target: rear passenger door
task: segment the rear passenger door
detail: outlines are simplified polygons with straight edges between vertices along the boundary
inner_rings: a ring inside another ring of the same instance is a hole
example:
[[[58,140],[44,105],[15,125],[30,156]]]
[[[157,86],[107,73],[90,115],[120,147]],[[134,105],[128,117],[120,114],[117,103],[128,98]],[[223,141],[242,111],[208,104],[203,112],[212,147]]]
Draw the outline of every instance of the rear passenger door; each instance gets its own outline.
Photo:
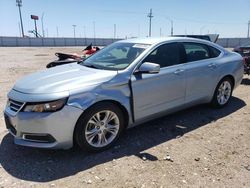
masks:
[[[218,56],[219,56],[219,52],[216,54],[213,51],[214,50],[220,51],[216,49],[214,49],[213,48],[207,45],[199,43],[183,43],[183,46],[185,50],[186,54],[186,73],[187,77],[186,100],[187,103],[192,102],[199,101],[203,101],[209,100],[214,91],[213,91],[217,81],[217,75],[218,77],[217,69],[218,71],[217,66],[216,55]]]

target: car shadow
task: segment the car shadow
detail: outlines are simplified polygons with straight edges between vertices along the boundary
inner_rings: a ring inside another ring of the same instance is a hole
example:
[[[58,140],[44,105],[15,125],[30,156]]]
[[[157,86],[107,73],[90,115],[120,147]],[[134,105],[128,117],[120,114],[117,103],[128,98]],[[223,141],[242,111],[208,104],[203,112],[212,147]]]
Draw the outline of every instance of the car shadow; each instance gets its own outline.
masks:
[[[95,166],[103,164],[112,160],[132,155],[140,157],[146,156],[151,161],[157,160],[157,157],[153,156],[144,152],[146,150],[160,144],[176,138],[196,129],[207,125],[212,122],[229,115],[237,111],[245,106],[245,102],[240,99],[233,97],[231,102],[224,109],[213,109],[205,105],[197,106],[190,109],[186,110],[154,120],[137,127],[127,130],[115,146],[109,150],[99,153],[90,154],[76,149],[66,150],[45,150],[28,148],[14,145],[12,136],[8,134],[2,140],[0,147],[0,162],[3,168],[11,175],[18,179],[39,182],[47,182],[74,175],[75,174],[90,169]]]

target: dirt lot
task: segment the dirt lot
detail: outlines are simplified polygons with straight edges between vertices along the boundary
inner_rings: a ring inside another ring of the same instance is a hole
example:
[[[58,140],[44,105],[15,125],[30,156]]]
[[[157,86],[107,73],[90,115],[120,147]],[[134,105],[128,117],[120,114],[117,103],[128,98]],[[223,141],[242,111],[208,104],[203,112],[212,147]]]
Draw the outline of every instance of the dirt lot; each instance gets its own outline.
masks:
[[[159,119],[150,122],[129,130],[125,133],[115,147],[107,151],[96,154],[90,154],[74,149],[66,151],[60,150],[54,151],[28,148],[14,145],[12,136],[6,133],[2,112],[0,116],[0,187],[118,187],[250,187],[250,77],[245,77],[241,86],[234,92],[234,96],[230,104],[225,109],[215,110],[205,105],[199,106]],[[0,48],[0,107],[3,112],[6,101],[6,95],[17,79],[31,72],[44,69],[46,64],[53,59],[55,51],[74,52],[80,52],[80,48]],[[165,160],[168,155],[171,160]]]

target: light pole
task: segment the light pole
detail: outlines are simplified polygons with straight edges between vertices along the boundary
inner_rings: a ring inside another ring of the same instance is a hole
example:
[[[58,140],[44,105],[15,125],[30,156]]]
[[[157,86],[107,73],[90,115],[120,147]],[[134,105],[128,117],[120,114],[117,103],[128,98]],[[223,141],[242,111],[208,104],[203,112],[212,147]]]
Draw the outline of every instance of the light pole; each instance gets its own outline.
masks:
[[[171,20],[171,36],[173,36],[173,20]]]
[[[76,25],[71,25],[73,26],[74,37],[75,39],[75,31]]]
[[[16,0],[16,5],[17,5],[19,9],[19,13],[21,26],[22,33],[22,37],[24,37],[24,32],[22,19],[21,8],[22,4],[22,0]]]
[[[59,37],[59,29],[57,25],[56,29],[57,33],[57,37]]]
[[[44,16],[44,12],[43,11],[41,18],[42,27],[42,31],[43,39],[45,37],[44,24],[43,20]]]
[[[21,26],[20,27],[20,22],[18,22],[19,32],[20,37],[22,37]]]
[[[31,19],[33,19],[35,24],[35,33],[37,39],[38,37],[37,26],[36,21],[39,19],[38,16],[34,15],[31,15]]]
[[[116,37],[116,24],[114,24],[114,40]]]
[[[170,32],[172,37],[173,35],[174,30],[173,25],[173,20],[167,17],[166,19],[170,22],[171,26],[171,31]]]
[[[247,38],[249,38],[250,32],[250,19],[248,22],[248,31]]]
[[[140,37],[140,32],[141,28],[140,30],[140,24],[138,24],[138,37]]]
[[[83,27],[84,31],[84,38],[86,38],[86,26]]]
[[[207,26],[202,26],[200,29],[200,35],[202,35],[202,33],[203,29]]]
[[[150,9],[150,11],[148,15],[147,16],[149,19],[149,37],[151,37],[152,21],[153,16],[152,9]]]
[[[96,30],[95,21],[94,20],[93,25],[94,39],[94,46],[96,43]]]

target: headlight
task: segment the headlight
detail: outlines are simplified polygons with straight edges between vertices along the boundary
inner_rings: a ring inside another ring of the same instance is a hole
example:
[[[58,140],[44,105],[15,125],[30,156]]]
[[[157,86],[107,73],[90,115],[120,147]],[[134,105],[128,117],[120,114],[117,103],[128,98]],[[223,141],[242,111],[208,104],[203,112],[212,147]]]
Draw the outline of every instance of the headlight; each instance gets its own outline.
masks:
[[[25,106],[23,111],[26,112],[53,112],[58,111],[62,109],[66,103],[67,99],[60,99],[62,100],[58,100],[44,103],[27,103]]]

